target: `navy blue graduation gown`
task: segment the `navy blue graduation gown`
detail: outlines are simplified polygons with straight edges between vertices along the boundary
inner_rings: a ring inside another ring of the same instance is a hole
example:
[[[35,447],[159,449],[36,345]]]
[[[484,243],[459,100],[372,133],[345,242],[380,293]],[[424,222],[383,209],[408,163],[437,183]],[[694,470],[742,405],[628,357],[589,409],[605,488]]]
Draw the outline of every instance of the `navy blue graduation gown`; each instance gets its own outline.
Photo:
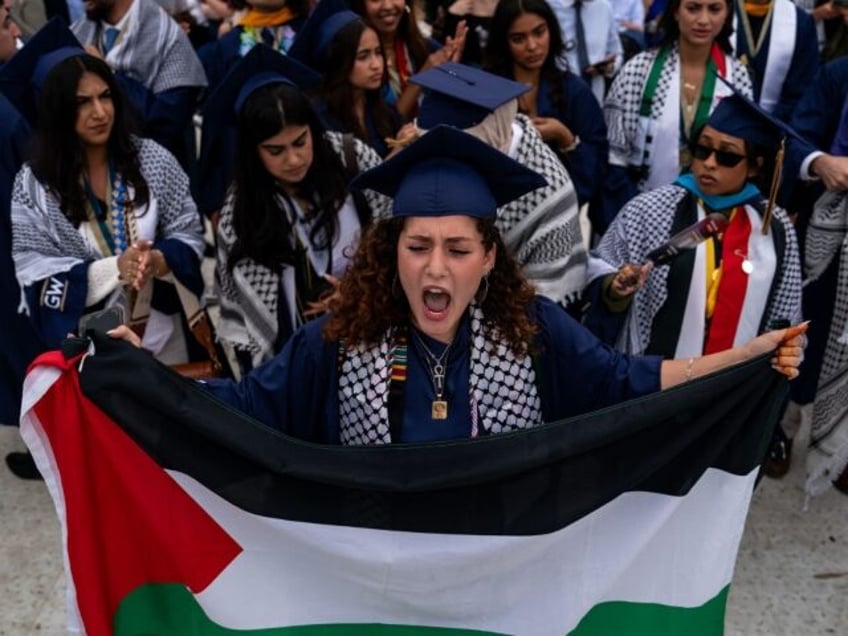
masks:
[[[390,149],[382,136],[378,132],[371,110],[366,107],[365,116],[366,131],[368,138],[361,141],[363,141],[371,146],[382,158],[389,154]],[[335,131],[343,133],[350,133],[344,127],[337,117],[329,111],[326,102],[320,98],[313,101],[313,106],[317,115],[327,130]],[[400,126],[400,117],[392,105],[389,108],[393,116],[393,133],[396,133]]]
[[[12,187],[15,176],[23,163],[25,148],[31,137],[31,129],[26,121],[4,96],[0,94],[0,322],[3,326],[4,333],[0,342],[0,424],[14,424],[18,423],[22,386],[25,372],[28,365],[44,348],[26,316],[17,312],[22,295],[15,276],[15,268],[12,260],[10,206]]]
[[[629,357],[603,344],[558,306],[547,299],[538,297],[531,308],[531,314],[541,329],[535,344],[538,354],[536,367],[538,388],[544,421],[554,421],[598,409],[659,390],[661,359],[657,357]],[[219,398],[267,425],[295,437],[319,443],[340,444],[337,359],[338,343],[323,340],[321,333],[326,317],[308,324],[294,335],[275,358],[255,369],[238,383],[228,380],[210,380],[204,386]],[[431,405],[434,395],[433,385],[417,346],[411,340],[408,351],[408,375],[404,399],[404,416],[400,442],[416,442],[470,437],[471,427],[469,404],[469,322],[466,317],[461,326],[447,367],[446,394],[449,405],[449,419],[437,422],[431,419]],[[431,340],[426,340],[432,351],[436,344]]]
[[[563,103],[562,107],[556,108],[550,97],[550,84],[544,77],[540,83],[536,104],[538,115],[544,117],[555,117],[565,124],[580,140],[579,146],[565,157],[564,163],[573,182],[580,204],[588,203],[598,194],[608,157],[608,143],[607,134],[602,109],[587,83],[573,73],[567,72],[562,74],[561,90]]]
[[[815,76],[819,66],[818,57],[818,41],[815,23],[811,16],[796,6],[796,31],[795,46],[790,65],[782,84],[778,103],[772,114],[782,121],[788,122],[795,107],[809,85],[809,79]],[[739,57],[746,55],[752,71],[754,99],[759,103],[770,45],[771,26],[756,57],[752,56],[741,25],[736,34],[736,53]],[[750,18],[753,27],[755,22],[762,26],[763,18]],[[738,17],[741,10],[739,3],[734,5]]]
[[[796,179],[803,161],[814,149],[829,150],[839,131],[841,114],[848,98],[848,58],[844,57],[830,62],[820,68],[815,80],[806,89],[793,114],[790,125],[813,145],[802,143],[791,137],[788,145],[784,171],[784,197],[794,203],[792,209],[800,210],[796,225],[803,259],[806,229],[813,203],[824,190],[820,182],[800,186]],[[815,398],[835,305],[840,259],[836,257],[819,279],[803,287],[802,311],[805,318],[812,321],[807,335],[808,343],[799,378],[790,384],[792,399],[801,404],[809,403]]]

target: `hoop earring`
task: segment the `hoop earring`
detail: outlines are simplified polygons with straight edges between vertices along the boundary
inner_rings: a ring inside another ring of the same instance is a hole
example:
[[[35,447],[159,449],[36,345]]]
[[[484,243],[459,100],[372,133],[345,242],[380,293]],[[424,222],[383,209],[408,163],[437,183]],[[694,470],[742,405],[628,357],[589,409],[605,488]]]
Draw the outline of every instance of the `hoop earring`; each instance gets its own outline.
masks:
[[[398,290],[398,284],[399,280],[397,271],[396,271],[392,282],[391,289],[391,293],[392,297],[396,299],[400,299],[403,295],[402,290]]]
[[[475,300],[478,305],[482,305],[486,299],[489,291],[489,273],[486,273],[482,279],[477,291],[475,294]]]

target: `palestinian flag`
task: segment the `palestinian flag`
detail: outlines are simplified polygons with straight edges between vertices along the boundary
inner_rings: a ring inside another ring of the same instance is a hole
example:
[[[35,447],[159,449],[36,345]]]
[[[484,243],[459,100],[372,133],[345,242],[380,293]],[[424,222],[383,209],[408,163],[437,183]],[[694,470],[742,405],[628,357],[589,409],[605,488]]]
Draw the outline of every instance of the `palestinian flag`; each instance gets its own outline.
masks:
[[[241,415],[127,344],[95,336],[92,355],[49,353],[35,362],[26,382],[22,432],[51,491],[62,526],[68,579],[71,628],[91,635],[391,635],[722,634],[728,590],[753,484],[788,385],[763,358],[703,380],[613,408],[516,434],[434,444],[352,448],[315,445],[286,437]]]

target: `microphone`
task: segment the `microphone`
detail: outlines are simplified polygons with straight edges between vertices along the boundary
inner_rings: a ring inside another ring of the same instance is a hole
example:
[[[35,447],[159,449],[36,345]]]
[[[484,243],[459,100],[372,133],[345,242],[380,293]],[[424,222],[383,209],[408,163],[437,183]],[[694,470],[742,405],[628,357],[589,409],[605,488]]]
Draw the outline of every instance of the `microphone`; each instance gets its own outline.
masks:
[[[679,232],[647,255],[647,260],[656,265],[663,265],[669,263],[682,252],[693,249],[706,240],[725,231],[730,221],[721,213],[713,212],[703,219]]]

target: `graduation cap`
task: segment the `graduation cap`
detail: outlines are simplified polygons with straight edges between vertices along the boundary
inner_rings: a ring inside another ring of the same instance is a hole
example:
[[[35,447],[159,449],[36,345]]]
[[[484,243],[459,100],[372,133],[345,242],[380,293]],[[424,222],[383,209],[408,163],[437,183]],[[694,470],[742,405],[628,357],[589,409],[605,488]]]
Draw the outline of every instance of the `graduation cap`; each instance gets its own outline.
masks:
[[[204,122],[209,121],[218,127],[235,123],[238,113],[246,100],[253,92],[266,85],[276,83],[287,83],[307,92],[316,88],[322,79],[316,72],[293,59],[265,45],[256,45],[237,64],[233,66],[213,92],[208,96],[204,112]]]
[[[316,70],[325,71],[323,60],[330,44],[340,30],[352,22],[362,19],[360,15],[350,10],[347,0],[321,0],[299,30],[287,54],[292,57]]]
[[[497,208],[533,190],[547,185],[546,179],[475,137],[454,127],[442,125],[435,128],[380,165],[361,174],[351,182],[351,188],[369,188],[393,198],[392,214],[396,217],[466,215],[477,218],[495,218]]]
[[[48,22],[5,64],[0,67],[0,90],[27,120],[32,125],[36,125],[37,115],[37,96],[51,70],[63,61],[73,56],[86,54],[84,50],[77,39],[60,18],[55,17]]]
[[[238,114],[246,101],[256,90],[270,84],[287,83],[305,91],[313,90],[320,83],[321,77],[311,69],[265,45],[260,44],[253,47],[227,74],[217,87],[208,97],[204,108],[200,151],[198,163],[198,173],[193,194],[201,213],[208,214],[219,209],[222,203],[232,175],[235,150],[235,130]]]
[[[750,99],[737,91],[732,85],[728,84],[735,91],[730,95],[721,99],[709,117],[707,125],[722,133],[740,138],[765,149],[771,149],[777,147],[785,137],[793,137],[806,144],[806,140],[791,127],[766,111]]]
[[[763,215],[762,233],[767,235],[781,179],[786,138],[793,137],[805,145],[809,143],[798,133],[788,125],[766,111],[752,100],[743,94],[729,81],[717,74],[720,79],[732,90],[731,94],[721,99],[709,117],[707,125],[721,133],[742,139],[767,151],[776,151],[775,164],[766,210]]]
[[[422,128],[427,129],[444,123],[459,128],[468,128],[477,124],[500,106],[531,90],[530,86],[469,66],[450,61],[410,77],[409,81],[424,88],[426,92],[420,106],[417,124]]]

